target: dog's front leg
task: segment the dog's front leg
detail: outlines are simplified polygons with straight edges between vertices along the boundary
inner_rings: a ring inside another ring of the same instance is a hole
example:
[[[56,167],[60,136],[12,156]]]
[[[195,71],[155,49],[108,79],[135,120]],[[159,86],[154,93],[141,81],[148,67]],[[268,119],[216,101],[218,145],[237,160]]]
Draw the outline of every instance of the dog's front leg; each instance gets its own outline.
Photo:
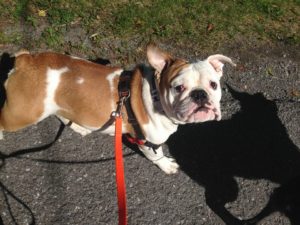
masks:
[[[153,150],[152,148],[143,145],[139,145],[139,149],[143,152],[144,155],[166,173],[168,174],[172,174],[177,173],[179,166],[176,162],[175,159],[164,156],[163,152],[162,147],[160,147],[154,151]]]

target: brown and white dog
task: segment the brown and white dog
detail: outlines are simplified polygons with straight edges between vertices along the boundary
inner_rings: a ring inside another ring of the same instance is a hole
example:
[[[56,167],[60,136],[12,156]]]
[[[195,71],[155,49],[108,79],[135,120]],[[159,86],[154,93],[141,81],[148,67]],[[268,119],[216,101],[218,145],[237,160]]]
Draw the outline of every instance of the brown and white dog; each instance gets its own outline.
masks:
[[[119,77],[123,70],[121,68],[99,65],[86,60],[56,53],[48,53],[31,54],[23,51],[15,55],[15,67],[10,71],[9,76],[5,84],[7,98],[0,114],[0,131],[15,131],[30,125],[37,123],[50,115],[56,115],[65,123],[72,121],[71,128],[83,135],[99,129],[103,132],[114,136],[114,126],[111,115],[116,109],[119,100],[118,89]],[[231,59],[222,55],[210,55],[206,60],[189,63],[185,60],[174,58],[153,44],[149,44],[147,48],[147,57],[150,65],[154,68],[137,66],[133,71],[130,90],[131,94],[130,101],[132,110],[146,140],[155,144],[163,144],[172,133],[176,131],[179,124],[194,123],[221,119],[220,103],[221,95],[220,79],[222,75],[222,67],[225,62],[235,65]],[[161,146],[155,151],[144,145],[139,145],[140,150],[152,161],[165,172],[169,174],[174,173],[178,170],[178,164],[171,158],[164,156]],[[123,132],[128,133],[132,136],[136,136],[136,132],[132,126],[127,120],[127,111],[123,108],[124,121]],[[152,95],[157,92],[157,96]]]

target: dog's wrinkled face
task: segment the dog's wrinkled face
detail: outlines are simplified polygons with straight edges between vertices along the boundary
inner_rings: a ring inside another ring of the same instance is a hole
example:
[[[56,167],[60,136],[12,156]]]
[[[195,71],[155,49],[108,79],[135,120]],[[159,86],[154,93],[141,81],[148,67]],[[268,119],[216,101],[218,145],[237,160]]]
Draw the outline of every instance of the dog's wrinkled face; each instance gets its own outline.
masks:
[[[222,55],[212,55],[205,60],[194,63],[189,63],[180,59],[175,59],[160,50],[155,46],[150,46],[147,50],[148,59],[150,63],[156,70],[160,78],[159,83],[159,87],[161,102],[165,112],[174,122],[182,124],[202,122],[212,120],[220,120],[221,118],[220,102],[221,98],[221,93],[220,80],[222,76],[222,68],[225,62],[227,62],[234,65],[230,58]]]

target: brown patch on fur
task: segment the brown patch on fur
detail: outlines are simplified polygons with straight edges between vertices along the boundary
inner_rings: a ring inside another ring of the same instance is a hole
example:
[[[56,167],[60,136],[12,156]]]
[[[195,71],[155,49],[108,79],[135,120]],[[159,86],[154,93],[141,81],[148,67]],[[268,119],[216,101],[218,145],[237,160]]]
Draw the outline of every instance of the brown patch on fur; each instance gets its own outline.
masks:
[[[136,68],[131,82],[131,105],[133,109],[135,115],[140,125],[149,123],[149,119],[147,115],[147,113],[142,96],[142,71],[141,73],[140,69]]]
[[[22,54],[16,58],[15,66],[15,70],[9,77],[5,85],[7,98],[5,102],[4,106],[1,110],[0,126],[4,129],[8,131],[14,131],[22,128],[30,124],[37,122],[38,118],[42,115],[43,111],[43,101],[45,97],[46,79],[45,72],[46,74],[46,67],[37,67],[36,65],[40,60],[28,54]]]
[[[180,59],[176,59],[169,65],[165,68],[163,72],[160,76],[160,80],[159,84],[160,92],[163,93],[166,91],[165,87],[169,87],[173,79],[178,76],[179,72],[183,69],[189,66],[189,65],[186,60]]]

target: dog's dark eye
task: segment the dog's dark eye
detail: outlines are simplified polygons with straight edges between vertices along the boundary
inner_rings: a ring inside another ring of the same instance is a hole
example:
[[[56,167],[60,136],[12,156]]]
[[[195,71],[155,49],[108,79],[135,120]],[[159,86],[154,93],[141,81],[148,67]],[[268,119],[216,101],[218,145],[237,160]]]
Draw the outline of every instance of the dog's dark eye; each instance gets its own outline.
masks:
[[[179,86],[175,86],[175,89],[177,93],[180,93],[184,91],[185,89],[186,88],[182,85],[177,85]]]
[[[212,81],[211,80],[210,85],[213,90],[216,90],[218,86],[218,84],[216,82]]]

